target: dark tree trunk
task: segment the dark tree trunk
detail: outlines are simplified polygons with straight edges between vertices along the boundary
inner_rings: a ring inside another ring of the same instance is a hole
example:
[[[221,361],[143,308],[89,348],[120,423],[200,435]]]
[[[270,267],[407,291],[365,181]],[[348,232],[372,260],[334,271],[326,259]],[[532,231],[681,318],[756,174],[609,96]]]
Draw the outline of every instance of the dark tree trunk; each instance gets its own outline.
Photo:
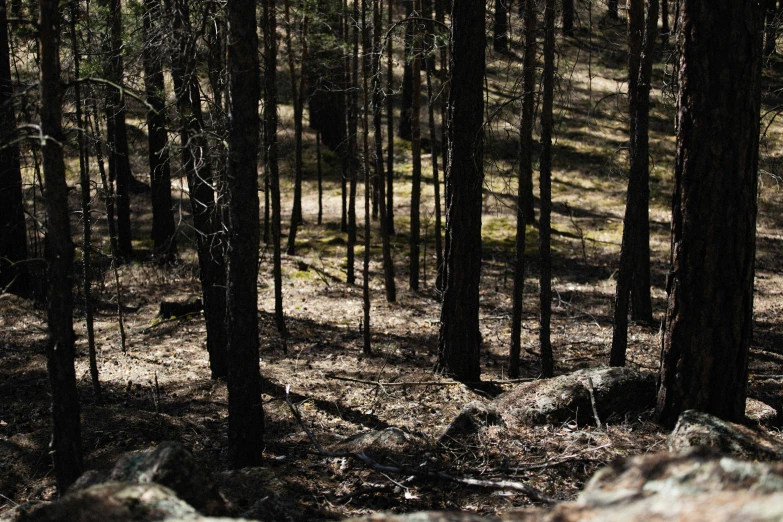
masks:
[[[446,243],[444,269],[444,290],[439,337],[439,355],[437,370],[462,381],[478,381],[480,377],[479,287],[481,266],[481,225],[483,166],[483,104],[486,36],[485,25],[486,3],[472,0],[453,0],[451,46],[451,84],[460,87],[451,89],[449,100],[449,158],[446,175]]]
[[[405,29],[404,64],[402,86],[402,103],[399,121],[398,136],[403,139],[410,141],[412,139],[411,128],[411,112],[413,101],[413,72],[412,68],[413,56],[413,22],[406,22]],[[406,10],[406,18],[410,18],[413,14],[413,10],[414,0],[403,0]]]
[[[346,133],[341,152],[341,175],[341,231],[347,233],[348,231],[348,181],[350,177],[350,166],[352,150],[351,151],[350,135],[351,91],[352,87],[351,74],[351,58],[352,54],[350,42],[349,12],[347,0],[342,0],[342,33],[345,49],[343,64],[343,89],[345,112],[341,115],[345,120]]]
[[[296,237],[299,225],[302,221],[302,155],[303,113],[307,71],[306,66],[308,60],[307,39],[307,17],[304,18],[302,25],[302,51],[298,81],[296,76],[290,15],[289,0],[285,0],[286,39],[294,112],[294,136],[295,146],[294,177],[294,196],[286,253],[290,255],[295,255]]]
[[[260,464],[263,450],[263,413],[259,372],[258,315],[257,299],[258,251],[260,242],[257,155],[259,132],[258,104],[260,91],[255,8],[255,0],[229,0],[227,6],[227,62],[229,107],[227,180],[229,225],[227,286],[228,360],[229,454],[233,466],[237,468]]]
[[[0,150],[0,220],[0,293],[7,292],[26,297],[30,294],[28,272],[24,265],[27,255],[26,232],[23,201],[22,182],[18,147],[13,142],[16,137],[16,120],[13,103],[13,85],[11,77],[7,19],[5,0],[0,0],[0,142],[2,146]]]
[[[493,32],[493,49],[497,52],[502,53],[508,51],[508,33],[509,29],[508,18],[508,6],[509,0],[495,0]]]
[[[122,94],[116,86],[109,86],[107,90],[106,110],[109,151],[109,178],[116,183],[117,238],[118,253],[121,261],[127,261],[132,255],[132,238],[130,214],[130,196],[131,174],[125,117],[125,108]],[[106,51],[108,55],[106,67],[106,78],[117,86],[123,86],[122,30],[122,10],[120,0],[104,0],[107,9],[109,34]]]
[[[411,74],[412,102],[410,110],[412,169],[411,205],[410,214],[410,229],[409,246],[410,250],[409,281],[410,288],[417,292],[419,288],[420,264],[420,210],[421,188],[421,133],[420,118],[421,96],[421,76],[422,28],[420,22],[416,21],[408,24],[412,27],[412,53]],[[415,11],[420,11],[420,0],[415,0]]]
[[[573,36],[574,32],[574,0],[562,0],[562,32],[564,36]]]
[[[74,86],[75,106],[79,160],[82,224],[82,286],[85,303],[85,323],[87,335],[90,373],[96,404],[102,404],[103,402],[98,370],[94,334],[93,306],[92,297],[92,238],[91,192],[89,170],[89,156],[87,142],[84,132],[86,127],[83,115],[81,84],[75,81]],[[70,6],[70,35],[73,54],[74,78],[80,78],[80,62],[81,58],[77,35],[76,24],[79,17],[79,5],[78,1],[71,1]],[[0,14],[4,3],[0,0]]]
[[[386,206],[387,212],[386,229],[389,235],[395,235],[394,218],[394,208],[393,204],[394,196],[393,184],[394,170],[394,123],[393,54],[393,40],[390,36],[386,41],[387,73],[387,93],[386,97],[387,127],[387,151]],[[393,22],[393,2],[388,0],[388,26],[392,28]]]
[[[545,29],[544,52],[543,93],[541,118],[540,199],[541,204],[539,233],[540,271],[540,319],[539,336],[541,359],[541,375],[546,378],[554,376],[554,365],[551,342],[550,329],[552,292],[551,287],[551,275],[552,271],[550,246],[551,224],[551,180],[554,80],[555,16],[555,0],[546,0],[544,19]]]
[[[440,57],[441,100],[440,104],[441,124],[441,147],[443,161],[444,181],[444,185],[447,190],[448,186],[448,181],[447,176],[448,168],[447,164],[449,160],[448,153],[450,149],[448,127],[448,101],[450,97],[450,88],[448,64],[450,49],[448,38],[445,44],[440,48],[439,59]],[[440,23],[437,26],[442,32],[445,25],[445,12],[446,8],[444,0],[436,0],[435,5],[436,20]],[[438,268],[438,272],[436,278],[436,288],[442,292],[444,288],[444,276],[446,264],[444,260]],[[444,239],[448,242],[448,236]],[[444,200],[448,198],[445,194]],[[445,245],[444,247],[444,257],[445,255]]]
[[[74,247],[71,237],[68,207],[68,188],[66,184],[62,144],[64,140],[62,129],[62,94],[60,86],[60,66],[59,53],[60,23],[59,2],[52,0],[41,0],[38,26],[40,67],[41,133],[49,138],[42,143],[42,148],[47,224],[45,255],[49,288],[47,308],[47,365],[52,401],[53,435],[50,445],[58,491],[61,496],[79,476],[83,468],[80,432],[80,410],[74,368],[74,336],[72,318],[72,266]]]
[[[607,14],[610,19],[614,20],[618,20],[618,0],[608,0],[607,5]]]
[[[665,324],[656,417],[664,426],[673,426],[682,411],[693,408],[732,421],[744,419],[748,371],[748,356],[752,333],[753,298],[762,58],[763,6],[741,0],[717,0],[708,3],[692,0],[681,0],[678,14],[679,80],[677,143],[672,229],[672,265],[667,284],[669,299]]]
[[[660,4],[661,12],[661,44],[663,48],[667,47],[670,34],[669,19],[669,7],[668,0],[661,0]]]
[[[264,143],[266,175],[269,181],[272,211],[273,273],[274,284],[275,318],[276,326],[285,343],[287,332],[283,310],[281,254],[281,212],[278,155],[277,128],[278,121],[277,112],[277,86],[276,71],[277,67],[276,0],[265,0],[263,5],[264,55],[265,64],[264,87]]]
[[[372,69],[373,73],[372,94],[372,103],[375,152],[374,162],[375,176],[378,180],[379,196],[380,231],[382,242],[382,250],[385,288],[386,302],[396,302],[396,286],[394,276],[394,266],[391,251],[390,237],[387,221],[389,217],[386,201],[384,171],[382,124],[381,57],[382,19],[381,0],[373,0],[373,25],[374,25],[372,46],[373,50],[373,58]]]
[[[434,195],[434,215],[435,223],[434,227],[436,258],[436,274],[440,274],[443,263],[442,224],[441,201],[438,157],[440,150],[436,133],[434,98],[434,93],[432,85],[432,80],[434,64],[432,60],[427,60],[426,82],[427,80],[428,105],[429,134],[432,150],[432,168]],[[440,290],[440,278],[436,277],[436,288]]]
[[[180,116],[180,136],[182,146],[182,162],[187,175],[193,220],[195,228],[207,334],[207,342],[212,378],[216,379],[227,375],[226,347],[226,285],[225,258],[221,214],[216,201],[209,159],[207,157],[208,145],[205,138],[200,89],[195,71],[195,56],[189,54],[190,29],[188,0],[173,0],[173,22],[174,52],[172,74]]]
[[[649,117],[649,97],[654,47],[657,36],[658,0],[649,0],[645,25],[641,1],[635,2],[629,12],[629,47],[631,51],[629,62],[629,101],[631,136],[630,147],[630,165],[629,182],[615,301],[613,340],[610,358],[610,366],[625,366],[627,342],[628,312],[631,297],[633,302],[633,320],[645,322],[652,322],[652,311],[650,289],[649,210],[649,146],[648,139]],[[644,27],[643,38],[640,33],[639,26]]]
[[[777,31],[779,22],[778,17],[778,8],[777,6],[778,0],[765,0],[766,6],[765,42],[764,43],[764,54],[768,56],[774,54],[776,47],[776,43]]]
[[[323,175],[322,166],[321,143],[321,131],[316,131],[316,154],[317,174],[318,196],[318,203],[317,224],[321,226],[323,219]]]
[[[356,0],[353,5],[352,53],[349,96],[350,100],[349,121],[349,148],[348,163],[350,187],[348,198],[348,227],[347,250],[347,284],[355,284],[355,267],[356,219],[355,203],[358,177],[358,101],[359,79],[359,14],[359,4]]]
[[[145,91],[147,103],[153,108],[147,114],[150,176],[151,182],[151,196],[153,220],[152,226],[153,254],[157,262],[170,263],[176,260],[177,249],[175,235],[176,231],[172,208],[168,138],[166,129],[167,121],[165,109],[165,87],[161,59],[152,46],[154,20],[160,20],[160,0],[145,0],[145,9],[142,16],[145,44],[142,48],[145,74]]]
[[[518,194],[514,281],[513,288],[512,326],[509,368],[509,376],[516,379],[519,375],[519,369],[521,349],[521,330],[525,267],[526,226],[528,222],[526,208],[523,203],[532,193],[532,136],[535,119],[534,111],[536,64],[536,25],[537,17],[535,7],[535,0],[525,0],[525,16],[524,20],[525,46],[523,66],[523,91],[520,130],[520,170],[518,186]]]
[[[363,111],[362,115],[364,190],[364,244],[362,277],[363,277],[362,291],[363,299],[363,352],[366,356],[371,354],[371,320],[370,309],[371,305],[369,289],[369,272],[371,237],[371,196],[372,184],[370,169],[369,122],[369,108],[370,96],[369,85],[370,63],[370,35],[367,20],[367,0],[362,0],[361,11],[362,47],[363,51],[362,66],[362,75]]]

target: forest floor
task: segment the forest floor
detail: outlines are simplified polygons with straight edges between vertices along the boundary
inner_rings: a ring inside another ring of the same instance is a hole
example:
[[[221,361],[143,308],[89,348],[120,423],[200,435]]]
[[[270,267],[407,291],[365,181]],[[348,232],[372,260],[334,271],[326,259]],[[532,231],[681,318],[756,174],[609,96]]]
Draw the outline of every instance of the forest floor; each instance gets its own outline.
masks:
[[[240,513],[266,497],[253,509],[271,519],[335,519],[377,510],[455,509],[491,514],[531,504],[523,494],[428,481],[393,489],[402,478],[374,472],[345,459],[320,457],[284,401],[287,386],[305,424],[325,448],[337,448],[350,437],[393,426],[413,435],[422,444],[375,456],[380,462],[448,471],[452,475],[523,481],[558,499],[571,499],[598,468],[615,457],[663,450],[667,433],[651,421],[649,412],[630,418],[606,418],[604,430],[572,423],[525,428],[489,427],[456,445],[442,446],[435,441],[466,402],[490,400],[483,394],[434,374],[440,307],[434,283],[433,205],[429,158],[425,158],[423,222],[427,224],[422,291],[409,291],[407,267],[411,149],[396,141],[394,254],[398,289],[397,303],[388,304],[384,298],[378,223],[374,222],[370,273],[373,356],[362,355],[361,234],[357,248],[357,285],[345,284],[345,234],[340,232],[340,182],[333,156],[325,155],[324,225],[316,225],[315,135],[307,133],[303,225],[299,231],[297,256],[283,256],[284,305],[289,334],[286,353],[275,325],[270,247],[263,247],[259,277],[260,356],[266,416],[264,468],[243,474],[227,472],[227,402],[225,381],[210,381],[203,315],[155,323],[159,302],[200,296],[195,256],[187,225],[189,204],[177,178],[173,195],[181,210],[180,264],[160,269],[148,261],[150,213],[147,193],[132,199],[138,259],[119,268],[128,351],[120,350],[113,274],[101,271],[97,283],[96,344],[105,405],[97,405],[90,386],[82,295],[77,296],[77,375],[80,392],[86,468],[105,468],[125,452],[146,449],[164,440],[182,441],[211,471],[221,471],[218,482]],[[553,192],[553,299],[552,339],[557,374],[607,364],[612,330],[612,311],[626,190],[626,149],[624,25],[600,23],[590,49],[586,29],[561,44],[556,113]],[[45,307],[7,295],[0,296],[0,514],[19,502],[52,498],[55,490],[47,445],[50,437],[49,391],[45,364]],[[505,55],[488,53],[488,113],[494,116],[488,127],[481,294],[482,380],[507,380],[515,226],[516,178],[511,174],[516,155],[516,113],[508,107],[521,64],[520,48]],[[759,196],[754,345],[751,349],[750,396],[782,398],[783,382],[783,193],[775,173],[782,128],[773,124],[764,140]],[[671,64],[664,55],[656,66],[652,108],[651,234],[653,302],[656,321],[664,316],[674,152],[672,99],[661,89]],[[522,339],[524,348],[537,351],[538,319],[537,227],[527,227],[527,272]],[[630,325],[628,365],[646,371],[658,371],[661,325]],[[290,210],[292,141],[289,127],[283,137],[284,209]],[[522,377],[536,378],[540,372],[537,355],[523,352]],[[334,376],[377,382],[429,382],[433,385],[383,386],[338,380]],[[144,172],[144,139],[138,138],[134,172]],[[765,93],[780,85],[778,73],[768,72]],[[779,106],[777,95],[767,95],[764,107]],[[363,205],[357,204],[358,222],[363,223]]]

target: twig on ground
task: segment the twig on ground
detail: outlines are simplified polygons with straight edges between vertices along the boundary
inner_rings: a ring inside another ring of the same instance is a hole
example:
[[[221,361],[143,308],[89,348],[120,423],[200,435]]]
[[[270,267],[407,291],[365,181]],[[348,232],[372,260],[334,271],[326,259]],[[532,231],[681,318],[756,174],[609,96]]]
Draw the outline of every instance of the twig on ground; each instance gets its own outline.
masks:
[[[596,424],[598,430],[602,430],[603,426],[598,413],[595,397],[595,392],[592,380],[592,378],[588,376],[587,380],[588,384],[588,389],[590,397],[591,403],[592,408]]]
[[[292,403],[289,396],[290,386],[287,384],[285,400],[294,417],[305,432],[318,453],[324,457],[337,458],[350,458],[362,462],[372,470],[384,473],[402,474],[421,479],[437,480],[460,483],[465,485],[498,489],[515,490],[523,493],[533,500],[546,504],[554,504],[556,500],[535,488],[521,482],[506,480],[498,481],[482,480],[464,477],[460,477],[437,471],[431,471],[384,465],[380,464],[364,453],[338,452],[330,452],[325,450],[315,438],[312,433],[306,426],[296,408]]]

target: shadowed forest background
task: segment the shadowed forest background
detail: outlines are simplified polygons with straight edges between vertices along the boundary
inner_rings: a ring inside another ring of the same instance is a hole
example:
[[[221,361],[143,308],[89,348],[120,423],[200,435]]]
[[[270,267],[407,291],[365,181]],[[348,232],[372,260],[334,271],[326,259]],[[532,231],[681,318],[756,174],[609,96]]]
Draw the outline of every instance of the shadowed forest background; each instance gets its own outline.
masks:
[[[521,481],[557,501],[572,500],[595,472],[616,458],[664,451],[669,430],[654,422],[654,399],[641,410],[602,417],[591,411],[564,421],[487,425],[456,438],[441,436],[467,403],[489,404],[496,396],[542,377],[540,334],[541,242],[540,143],[544,69],[544,0],[533,2],[538,22],[532,103],[532,213],[526,218],[519,371],[509,376],[520,172],[520,127],[525,51],[524,2],[504,0],[506,25],[499,42],[495,0],[486,3],[486,72],[483,78],[483,165],[479,293],[480,379],[453,379],[438,362],[443,289],[440,278],[446,222],[443,146],[450,84],[446,70],[451,10],[442,0],[338,2],[325,0],[257,2],[260,85],[258,159],[259,236],[257,281],[258,351],[263,409],[263,453],[259,466],[236,470],[229,452],[227,373],[206,338],[211,305],[204,278],[225,301],[229,211],[229,74],[226,68],[226,3],[189,0],[91,0],[59,3],[64,167],[71,236],[75,246],[72,274],[76,380],[85,470],[106,468],[127,452],[148,449],[164,441],[179,441],[207,468],[232,507],[231,516],[276,520],[338,519],[378,511],[456,510],[494,515],[541,502],[518,490],[393,477],[356,461],[319,454],[310,436],[330,451],[363,454],[394,468],[436,470],[455,477]],[[551,342],[555,376],[609,365],[629,177],[628,12],[623,5],[613,17],[604,1],[562,1],[574,8],[570,29],[558,2],[555,28],[551,200]],[[47,376],[47,292],[51,283],[44,260],[44,241],[49,230],[43,173],[38,2],[7,0],[5,27],[12,89],[4,104],[14,110],[0,137],[19,149],[26,259],[1,265],[0,283],[0,517],[20,504],[58,498],[50,451],[52,397]],[[749,419],[757,408],[775,410],[754,428],[779,442],[783,387],[783,195],[780,168],[783,62],[775,48],[780,10],[767,13],[762,74],[752,337],[747,386]],[[678,54],[673,33],[674,5],[665,23],[657,18],[649,98],[649,255],[652,319],[629,321],[625,365],[654,380],[660,369],[671,262]],[[127,153],[116,150],[119,112],[127,135]],[[94,327],[94,365],[91,376],[87,310]],[[275,34],[276,76],[270,76],[270,34]],[[91,219],[91,243],[84,244],[85,207]],[[419,109],[411,130],[406,98]],[[389,300],[389,260],[397,295]],[[271,157],[270,129],[276,129],[276,158]],[[163,179],[170,180],[170,199],[161,199]],[[266,112],[274,91],[277,122]],[[279,209],[274,208],[277,172],[279,168]],[[419,87],[404,84],[418,75]]]

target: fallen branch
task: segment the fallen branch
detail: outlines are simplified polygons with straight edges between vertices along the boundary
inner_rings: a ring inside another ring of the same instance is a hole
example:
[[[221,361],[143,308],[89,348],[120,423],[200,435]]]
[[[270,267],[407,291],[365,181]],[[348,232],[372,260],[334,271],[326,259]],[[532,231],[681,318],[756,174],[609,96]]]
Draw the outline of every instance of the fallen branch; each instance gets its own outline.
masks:
[[[499,385],[529,382],[536,380],[535,378],[527,378],[507,380],[473,382],[445,381],[408,381],[390,382],[366,380],[340,376],[333,374],[325,374],[324,378],[375,386],[451,386],[464,385],[468,386],[479,385]]]
[[[290,385],[286,385],[286,391],[285,400],[296,421],[305,432],[313,445],[321,456],[332,458],[350,458],[362,462],[371,469],[383,473],[391,473],[411,476],[415,478],[453,482],[471,486],[520,491],[533,500],[547,504],[554,504],[556,500],[535,488],[523,483],[509,480],[493,481],[454,476],[443,472],[437,472],[401,467],[382,465],[364,453],[338,452],[330,452],[325,450],[315,438],[311,431],[307,428],[298,411],[291,401],[289,395]]]

